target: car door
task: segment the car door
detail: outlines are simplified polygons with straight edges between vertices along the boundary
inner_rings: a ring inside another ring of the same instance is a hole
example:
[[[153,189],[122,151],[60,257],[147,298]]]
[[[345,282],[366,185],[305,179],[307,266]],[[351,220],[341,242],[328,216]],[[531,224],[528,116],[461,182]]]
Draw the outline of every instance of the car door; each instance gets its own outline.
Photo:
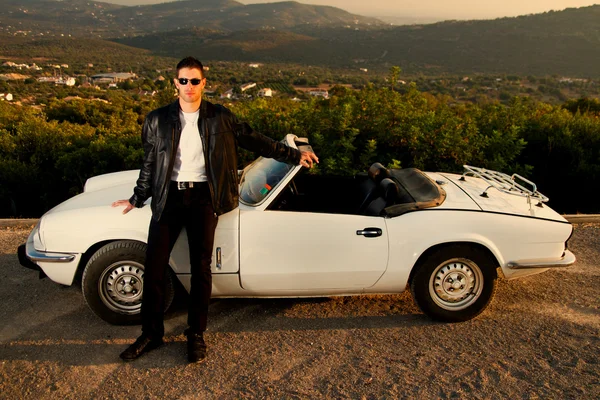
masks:
[[[276,293],[280,291],[317,291],[327,289],[347,289],[353,293],[374,285],[386,269],[388,257],[388,237],[384,218],[354,215],[277,211],[240,210],[240,275],[242,287],[247,290],[267,293]]]

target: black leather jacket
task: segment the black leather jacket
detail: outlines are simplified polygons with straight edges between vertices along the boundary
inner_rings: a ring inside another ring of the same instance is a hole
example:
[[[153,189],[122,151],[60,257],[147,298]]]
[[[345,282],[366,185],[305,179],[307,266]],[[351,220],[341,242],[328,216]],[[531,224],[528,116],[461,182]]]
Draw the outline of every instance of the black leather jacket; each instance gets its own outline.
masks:
[[[238,206],[238,202],[237,145],[266,157],[298,165],[300,161],[300,151],[294,149],[252,130],[248,124],[240,122],[227,108],[202,100],[198,126],[202,141],[207,176],[215,214],[220,215],[230,211]],[[179,100],[169,105],[155,110],[147,114],[142,131],[142,139],[144,151],[144,160],[133,195],[128,201],[137,208],[142,207],[145,201],[152,195],[151,207],[153,219],[159,221],[165,206],[169,189],[169,184],[181,133],[180,111]]]

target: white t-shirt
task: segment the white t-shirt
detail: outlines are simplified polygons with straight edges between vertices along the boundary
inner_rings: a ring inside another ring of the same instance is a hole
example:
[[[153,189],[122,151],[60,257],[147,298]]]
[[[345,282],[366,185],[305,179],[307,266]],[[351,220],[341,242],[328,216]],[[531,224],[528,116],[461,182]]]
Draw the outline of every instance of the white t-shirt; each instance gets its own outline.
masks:
[[[192,113],[187,113],[180,110],[180,117],[182,128],[181,136],[174,163],[171,180],[183,182],[202,182],[207,181],[203,148],[198,126],[199,110]]]

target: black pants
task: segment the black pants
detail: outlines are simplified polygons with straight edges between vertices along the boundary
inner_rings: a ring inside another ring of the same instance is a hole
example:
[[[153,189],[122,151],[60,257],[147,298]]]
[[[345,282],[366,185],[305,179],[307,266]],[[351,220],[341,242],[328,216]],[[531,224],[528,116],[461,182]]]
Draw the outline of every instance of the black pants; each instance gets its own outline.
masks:
[[[203,183],[196,187],[178,191],[176,183],[171,183],[165,208],[159,221],[152,219],[150,223],[144,277],[144,288],[141,311],[143,334],[157,338],[164,336],[165,275],[168,267],[169,257],[182,228],[186,227],[190,255],[191,273],[191,289],[189,299],[188,322],[191,332],[200,333],[206,330],[208,309],[212,287],[211,262],[215,231],[218,219],[212,206],[208,183]]]

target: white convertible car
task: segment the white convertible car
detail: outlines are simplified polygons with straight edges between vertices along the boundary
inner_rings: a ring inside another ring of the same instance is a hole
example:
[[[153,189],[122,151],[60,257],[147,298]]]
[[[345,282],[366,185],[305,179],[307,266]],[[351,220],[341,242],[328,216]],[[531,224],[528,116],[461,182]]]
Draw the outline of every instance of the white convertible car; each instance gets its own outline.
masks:
[[[571,265],[576,258],[566,247],[573,230],[572,225],[545,204],[548,199],[538,192],[534,184],[517,175],[509,176],[498,172],[467,166],[464,174],[431,173],[412,168],[389,170],[376,163],[366,173],[352,178],[330,177],[305,174],[301,167],[284,164],[271,159],[259,158],[245,169],[241,178],[239,207],[220,217],[216,233],[212,268],[214,297],[300,297],[399,293],[409,288],[419,308],[433,319],[452,322],[471,319],[483,311],[494,296],[497,276],[511,279]],[[114,200],[130,197],[139,171],[128,171],[94,177],[88,180],[83,193],[60,204],[44,215],[19,250],[20,263],[63,285],[70,285],[81,277],[83,295],[90,308],[103,319],[115,325],[138,322],[143,292],[145,245],[151,212],[149,204],[124,215],[121,208],[110,207]],[[166,277],[171,304],[177,278],[189,291],[190,275],[186,234],[183,230],[170,259],[171,274]],[[305,149],[310,147],[305,140],[289,134],[284,140],[289,146]]]

